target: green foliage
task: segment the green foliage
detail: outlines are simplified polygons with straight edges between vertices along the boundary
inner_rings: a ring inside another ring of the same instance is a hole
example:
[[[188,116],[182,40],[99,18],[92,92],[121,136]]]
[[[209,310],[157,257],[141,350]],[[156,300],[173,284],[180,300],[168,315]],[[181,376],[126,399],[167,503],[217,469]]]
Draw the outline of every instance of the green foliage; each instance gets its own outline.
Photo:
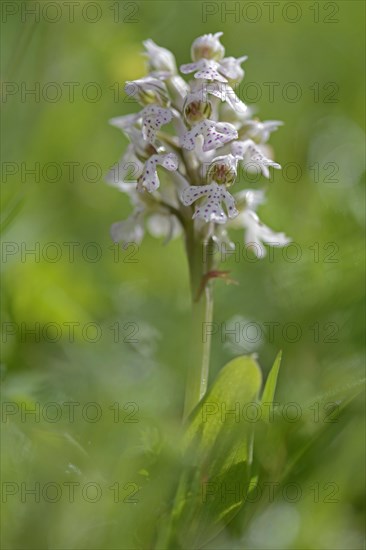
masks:
[[[262,409],[262,415],[264,415],[263,419],[268,421],[270,417],[270,410],[274,400],[275,392],[277,383],[277,379],[280,367],[282,355],[282,352],[280,351],[277,356],[270,372],[266,381],[264,389],[262,395],[261,399]]]
[[[222,530],[243,504],[251,473],[253,429],[242,417],[240,412],[245,405],[257,401],[262,379],[260,369],[254,358],[241,356],[232,360],[222,369],[212,387],[190,417],[183,440],[184,452],[184,469],[175,500],[172,512],[172,530],[175,543],[183,548],[200,547]],[[222,488],[240,483],[240,498],[222,498]]]

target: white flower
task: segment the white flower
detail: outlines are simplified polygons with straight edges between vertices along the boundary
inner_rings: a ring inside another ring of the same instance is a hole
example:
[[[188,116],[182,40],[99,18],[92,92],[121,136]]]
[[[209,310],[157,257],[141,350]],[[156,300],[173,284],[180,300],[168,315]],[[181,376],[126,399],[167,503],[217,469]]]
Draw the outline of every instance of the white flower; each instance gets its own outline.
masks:
[[[191,47],[191,56],[193,61],[199,60],[203,58],[208,59],[212,59],[219,60],[223,58],[225,54],[225,48],[220,42],[219,38],[223,35],[223,32],[218,32],[214,34],[208,34],[201,36],[194,40]]]
[[[128,136],[127,132],[131,130],[141,117],[140,113],[136,113],[138,114],[132,114],[115,117],[109,120],[109,124],[119,129]]]
[[[235,93],[231,86],[226,83],[212,82],[207,85],[207,92],[217,97],[222,101],[227,103],[232,109],[238,113],[243,114],[248,112],[248,108],[239,98]]]
[[[220,61],[220,71],[228,80],[233,81],[237,83],[243,79],[244,75],[244,71],[241,67],[241,64],[248,59],[248,56],[243,56],[239,58],[229,57],[225,58]]]
[[[148,141],[153,144],[155,143],[156,133],[162,126],[167,124],[171,121],[173,117],[172,112],[168,109],[162,108],[155,105],[149,105],[145,107],[141,113],[143,122],[142,131],[143,137]]]
[[[177,221],[176,216],[159,213],[153,214],[147,218],[146,223],[149,232],[153,237],[158,238],[165,237],[165,243],[181,235],[182,229],[181,224]]]
[[[174,153],[162,154],[157,154],[157,150],[146,140],[142,136],[141,131],[134,127],[126,124],[125,117],[121,117],[116,119],[112,119],[113,124],[123,129],[124,133],[130,138],[131,142],[119,163],[115,164],[109,172],[106,179],[109,184],[120,187],[120,184],[126,185],[125,180],[129,175],[137,184],[137,188],[141,191],[145,188],[150,192],[156,191],[160,184],[156,168],[158,164],[171,171],[176,170],[178,166],[178,159]],[[134,117],[135,122],[136,121],[140,114]],[[144,164],[141,160],[145,160]]]
[[[160,107],[156,105],[150,104],[145,107],[138,113],[114,118],[110,120],[110,124],[120,129],[124,132],[135,125],[142,122],[142,137],[151,144],[155,145],[156,136],[156,132],[164,125],[168,124],[173,118],[172,112],[168,109]]]
[[[227,79],[218,72],[220,67],[219,63],[213,60],[201,59],[197,62],[181,65],[180,69],[183,74],[189,74],[195,71],[194,78],[203,80],[214,81],[222,82],[227,83]]]
[[[137,189],[140,191],[146,190],[151,193],[159,188],[160,183],[157,172],[157,165],[160,165],[170,171],[176,171],[178,166],[178,161],[177,156],[173,153],[172,153],[158,155],[158,154],[153,155],[146,161],[141,174],[138,181]]]
[[[140,244],[145,233],[145,221],[150,234],[155,237],[165,237],[166,244],[171,239],[179,235],[181,231],[181,227],[179,222],[166,205],[152,200],[151,196],[138,192],[134,184],[121,181],[116,187],[122,192],[126,193],[129,197],[131,203],[134,207],[132,214],[125,220],[114,223],[111,227],[111,235],[114,242],[128,243],[132,243]],[[161,196],[165,201],[165,196]],[[169,201],[165,203],[169,206]]]
[[[181,198],[183,204],[187,206],[200,199],[205,196],[206,198],[200,206],[196,208],[193,218],[203,218],[206,222],[225,223],[228,217],[233,218],[238,214],[233,196],[227,191],[224,185],[219,185],[214,182],[204,186],[190,186],[183,191]],[[222,207],[222,201],[226,205],[227,215],[224,211]]]
[[[219,98],[222,102],[226,102],[235,112],[242,114],[247,113],[248,108],[237,96],[231,86],[226,83],[218,82],[214,82],[206,83],[198,82],[192,86],[192,93],[188,95],[195,97],[197,101],[208,102],[208,94],[214,95],[214,96]]]
[[[246,230],[245,241],[247,245],[252,245],[254,253],[258,256],[264,257],[266,253],[263,243],[273,246],[280,247],[287,245],[291,240],[283,233],[277,233],[272,230],[261,222],[256,213],[250,210],[244,210],[238,217],[238,221]]]
[[[220,118],[227,121],[234,125],[234,126],[238,131],[240,136],[242,136],[242,129],[245,125],[252,115],[252,109],[250,106],[246,106],[245,112],[241,112],[240,110],[235,110],[231,107],[229,105],[226,100],[226,102],[222,103],[220,111]],[[245,139],[245,137],[239,137],[239,139]],[[237,104],[234,102],[234,106]]]
[[[244,167],[249,164],[253,164],[259,167],[262,173],[265,177],[269,178],[269,171],[268,167],[271,166],[277,169],[281,169],[281,165],[264,156],[259,147],[251,140],[249,139],[244,141],[237,141],[232,144],[232,153],[238,156],[242,159],[242,163]]]
[[[264,257],[267,253],[262,243],[278,247],[286,246],[291,240],[283,233],[277,233],[273,231],[267,226],[262,223],[255,211],[258,206],[264,202],[264,192],[248,189],[235,195],[235,199],[239,202],[244,202],[244,206],[240,211],[234,221],[229,223],[232,227],[245,229],[245,243],[253,249],[254,254],[258,257]]]
[[[226,143],[235,139],[239,136],[234,126],[228,123],[218,122],[208,120],[204,120],[197,124],[183,135],[182,142],[182,147],[189,150],[193,150],[195,147],[195,139],[202,134],[203,138],[203,151],[205,152],[213,150],[222,146]]]
[[[163,213],[149,214],[149,211],[136,209],[126,220],[114,223],[111,227],[110,231],[112,239],[115,243],[134,243],[138,245],[142,242],[145,232],[144,222],[146,218],[146,225],[149,232],[153,237],[158,238],[165,237],[165,244],[179,236],[181,233],[181,227],[175,216],[171,215],[167,211]]]
[[[177,71],[176,66],[175,58],[173,54],[168,49],[158,46],[153,40],[149,39],[145,41],[144,40],[143,44],[146,50],[144,54],[148,59],[148,66],[150,71],[165,71],[171,74],[176,74]]]
[[[139,160],[135,154],[135,150],[133,145],[129,144],[127,148],[125,153],[119,162],[113,165],[106,176],[106,182],[109,184],[118,188],[120,187],[121,182],[125,182],[127,179],[135,183],[137,182],[137,177],[142,173],[143,163]]]
[[[225,247],[224,250],[235,250],[235,244],[230,238],[227,230],[224,225],[215,225],[215,230],[213,234],[212,235],[212,239],[220,248],[218,249],[222,250],[222,245],[226,246]]]
[[[107,182],[113,184],[127,179],[128,175],[131,173],[131,177],[136,179],[141,173],[143,164],[143,161],[150,157],[151,155],[156,153],[155,147],[142,137],[141,129],[136,128],[135,126],[123,127],[123,122],[119,126],[118,119],[114,119],[117,121],[114,125],[122,129],[123,133],[129,138],[130,142],[121,160],[113,166],[107,176]]]
[[[125,86],[125,91],[127,95],[134,98],[143,105],[154,103],[157,103],[161,105],[167,105],[169,102],[169,96],[165,84],[160,80],[151,76],[146,76],[140,79],[132,81],[126,81]]]
[[[144,227],[143,223],[144,219],[144,210],[142,209],[136,208],[132,214],[125,220],[118,222],[114,223],[111,227],[110,231],[112,239],[116,243],[120,242],[125,243],[133,243],[140,244],[143,238],[144,234]]]
[[[246,189],[235,194],[235,198],[238,203],[243,203],[245,208],[256,211],[259,205],[263,204],[265,201],[265,194],[263,190],[258,190]]]
[[[194,78],[211,81],[215,81],[227,83],[229,79],[232,83],[237,83],[241,81],[244,76],[244,71],[240,65],[247,59],[247,55],[237,59],[233,57],[229,57],[221,60],[222,61],[216,61],[213,59],[208,59],[202,58],[195,62],[181,65],[179,70],[184,74],[189,74],[194,72]]]
[[[245,123],[248,128],[246,131],[246,136],[249,138],[254,140],[258,143],[262,143],[262,144],[267,142],[272,132],[277,130],[280,126],[284,125],[282,121],[273,120],[263,121],[263,122],[255,120],[249,120]]]

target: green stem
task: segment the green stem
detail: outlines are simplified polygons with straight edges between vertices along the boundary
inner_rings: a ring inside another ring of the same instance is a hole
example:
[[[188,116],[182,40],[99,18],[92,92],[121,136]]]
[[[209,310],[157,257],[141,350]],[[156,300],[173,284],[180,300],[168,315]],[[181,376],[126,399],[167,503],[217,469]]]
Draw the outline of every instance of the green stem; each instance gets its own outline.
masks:
[[[191,290],[192,296],[192,331],[191,344],[187,376],[183,419],[185,420],[200,401],[206,393],[209,374],[210,351],[211,343],[211,330],[208,330],[208,326],[212,323],[213,315],[213,293],[212,282],[209,280],[202,290],[202,283],[204,275],[209,271],[209,258],[207,254],[207,245],[194,233],[192,224],[191,232],[187,236],[187,252],[189,264]]]

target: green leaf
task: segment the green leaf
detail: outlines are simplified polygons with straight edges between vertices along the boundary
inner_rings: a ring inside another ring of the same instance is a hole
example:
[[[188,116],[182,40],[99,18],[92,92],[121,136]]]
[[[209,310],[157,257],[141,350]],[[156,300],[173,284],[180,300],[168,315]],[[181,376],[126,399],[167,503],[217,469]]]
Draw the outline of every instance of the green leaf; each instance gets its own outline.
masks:
[[[18,197],[5,206],[4,211],[1,215],[0,224],[0,234],[2,235],[15,219],[21,210],[24,203],[24,199]]]
[[[243,504],[249,487],[252,458],[253,430],[254,424],[248,420],[248,407],[257,402],[262,381],[261,369],[252,356],[240,356],[229,362],[221,371],[211,389],[191,415],[183,441],[185,469],[177,492],[173,510],[174,523],[173,528],[174,533],[173,540],[175,547],[198,548],[218,534],[239,510]]]
[[[256,426],[256,436],[255,461],[260,465],[262,473],[262,482],[266,479],[263,474],[270,479],[280,482],[289,477],[297,466],[302,462],[302,469],[306,463],[305,457],[310,450],[318,445],[328,445],[332,439],[336,437],[341,427],[343,418],[347,415],[347,409],[352,403],[365,389],[365,379],[360,379],[339,387],[334,388],[303,403],[296,403],[301,414],[296,422],[290,422],[282,412],[282,406],[275,410],[270,422],[260,423]]]
[[[268,422],[270,418],[270,414],[269,407],[273,403],[277,382],[278,375],[282,357],[282,351],[279,351],[267,379],[263,392],[261,400],[262,408],[262,417],[264,421]]]

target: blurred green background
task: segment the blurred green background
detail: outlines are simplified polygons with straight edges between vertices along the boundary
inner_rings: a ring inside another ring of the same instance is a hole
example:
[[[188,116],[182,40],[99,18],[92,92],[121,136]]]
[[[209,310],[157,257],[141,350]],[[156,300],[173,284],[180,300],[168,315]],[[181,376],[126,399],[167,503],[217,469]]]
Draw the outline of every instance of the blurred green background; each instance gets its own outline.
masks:
[[[273,182],[251,182],[248,187],[266,186],[269,198],[259,213],[265,223],[288,234],[296,244],[286,250],[276,249],[260,262],[244,255],[230,258],[223,264],[240,286],[227,286],[218,280],[215,287],[215,323],[211,369],[212,378],[231,356],[255,351],[266,374],[279,348],[284,351],[277,397],[280,402],[307,403],[333,388],[346,387],[361,378],[363,368],[364,104],[364,2],[348,0],[333,2],[76,2],[72,20],[65,2],[2,2],[2,52],[2,396],[6,406],[3,430],[3,480],[17,485],[16,495],[6,495],[3,532],[3,548],[147,548],[142,531],[153,534],[158,513],[176,478],[174,436],[180,424],[189,338],[190,308],[187,268],[181,239],[165,245],[147,234],[139,250],[119,250],[110,242],[109,225],[127,216],[131,209],[127,198],[103,182],[106,172],[120,157],[127,143],[121,133],[107,124],[109,118],[137,111],[139,107],[124,98],[123,81],[141,77],[145,72],[141,41],[150,38],[175,53],[178,65],[190,61],[190,43],[201,34],[222,30],[227,56],[248,55],[240,97],[254,108],[261,119],[282,119],[285,124],[271,139],[276,159],[285,169],[274,174]],[[279,498],[254,519],[243,533],[225,533],[214,548],[363,548],[363,419],[361,403],[353,406],[334,427],[334,437],[320,445],[297,479],[306,495],[295,504]],[[106,490],[95,504],[78,495],[73,504],[65,497],[54,503],[22,494],[20,483],[66,482],[98,483]],[[309,486],[335,483],[339,490],[337,503],[315,502]],[[88,422],[81,413],[82,405],[96,401],[102,409],[101,420]],[[62,419],[51,422],[43,410],[51,401],[63,409]],[[65,411],[64,402],[79,402],[74,422]],[[118,504],[113,501],[112,484],[119,481],[123,495]],[[123,502],[136,485],[138,502]],[[23,406],[36,407],[36,415],[22,416]],[[225,331],[234,328],[241,334],[231,338]],[[138,422],[125,421],[131,410]],[[38,10],[39,17],[26,12],[29,7]],[[236,232],[233,240],[242,242],[243,234]],[[68,335],[73,323],[74,337]]]

